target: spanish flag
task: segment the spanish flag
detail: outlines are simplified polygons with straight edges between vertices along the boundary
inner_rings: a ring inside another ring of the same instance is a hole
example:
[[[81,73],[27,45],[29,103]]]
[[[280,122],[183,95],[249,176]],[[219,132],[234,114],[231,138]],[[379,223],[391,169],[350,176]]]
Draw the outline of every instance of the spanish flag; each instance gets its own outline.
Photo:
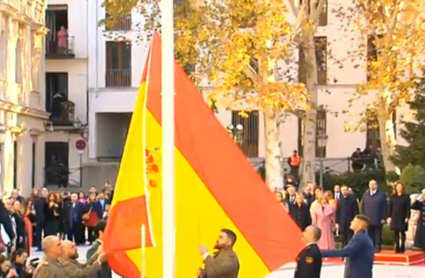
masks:
[[[176,226],[176,278],[185,278],[196,277],[198,268],[202,266],[203,257],[198,254],[199,245],[208,244],[211,252],[222,227],[233,230],[239,236],[234,248],[240,259],[240,268],[239,278],[252,278],[263,277],[285,264],[294,261],[296,254],[302,249],[301,232],[285,211],[278,203],[242,152],[216,118],[197,89],[179,65],[175,62],[175,178]],[[155,32],[148,56],[133,114],[119,172],[112,206],[104,239],[104,249],[107,254],[111,268],[120,275],[127,278],[141,277],[141,272],[148,278],[162,278],[162,213],[161,198],[163,189],[161,183],[161,41],[159,35]],[[146,228],[144,243],[147,248],[142,248],[142,226]]]

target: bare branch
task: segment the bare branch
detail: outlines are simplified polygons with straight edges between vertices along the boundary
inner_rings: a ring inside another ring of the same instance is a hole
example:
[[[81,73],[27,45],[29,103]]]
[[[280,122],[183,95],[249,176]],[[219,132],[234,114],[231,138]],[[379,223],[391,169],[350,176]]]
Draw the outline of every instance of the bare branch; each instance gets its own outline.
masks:
[[[320,0],[316,8],[311,11],[313,11],[310,15],[310,19],[317,25],[318,20],[321,13],[326,2],[326,0]]]

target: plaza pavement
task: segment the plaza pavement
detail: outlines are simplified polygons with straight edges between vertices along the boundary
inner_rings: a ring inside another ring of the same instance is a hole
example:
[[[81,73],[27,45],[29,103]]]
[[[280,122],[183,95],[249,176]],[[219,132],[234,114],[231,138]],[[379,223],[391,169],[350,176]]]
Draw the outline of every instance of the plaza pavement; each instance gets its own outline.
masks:
[[[375,278],[424,278],[425,266],[405,266],[383,265],[375,265],[373,271],[374,275],[372,276]],[[322,269],[321,278],[343,278],[343,273],[344,269],[343,265],[324,265]],[[289,264],[289,265],[282,267],[282,269],[274,272],[263,278],[293,278],[294,270],[294,264]],[[88,249],[88,246],[79,246],[78,249],[81,261],[85,261],[85,255]],[[31,258],[38,257],[42,257],[42,252],[32,252]],[[112,278],[119,278],[119,276],[114,274]],[[257,278],[256,276],[251,278]]]

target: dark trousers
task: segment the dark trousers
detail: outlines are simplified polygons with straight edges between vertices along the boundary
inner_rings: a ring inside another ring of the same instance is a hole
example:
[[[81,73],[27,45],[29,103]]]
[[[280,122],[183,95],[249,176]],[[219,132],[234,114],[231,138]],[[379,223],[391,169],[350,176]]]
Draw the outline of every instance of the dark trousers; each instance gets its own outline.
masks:
[[[83,225],[77,222],[78,223],[72,223],[72,225],[66,225],[67,235],[67,239],[74,242],[78,245],[84,244],[85,242],[83,241],[82,232],[83,231],[81,226],[83,226]]]
[[[41,250],[42,248],[42,240],[43,232],[45,235],[45,224],[43,223],[36,223],[35,230],[35,232],[34,243],[38,250]]]
[[[375,249],[380,251],[381,250],[382,242],[382,229],[383,225],[381,224],[379,225],[369,225],[368,230],[368,234],[374,245]]]
[[[350,229],[349,228],[347,229],[343,232],[341,234],[342,243],[342,247],[345,247],[352,238],[354,234],[354,232]]]
[[[405,250],[406,233],[403,231],[394,231],[394,235],[395,249],[396,252],[404,252]]]
[[[95,241],[94,232],[94,227],[88,227],[87,225],[87,241],[91,244]]]
[[[59,232],[59,224],[60,224],[58,219],[56,219],[46,222],[45,228],[44,232],[45,230],[44,236],[48,236],[52,235],[57,236]]]

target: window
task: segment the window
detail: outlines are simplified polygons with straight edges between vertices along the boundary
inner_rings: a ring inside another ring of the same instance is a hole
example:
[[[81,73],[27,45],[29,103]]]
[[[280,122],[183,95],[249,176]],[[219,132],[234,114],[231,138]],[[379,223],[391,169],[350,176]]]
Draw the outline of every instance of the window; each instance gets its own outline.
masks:
[[[378,52],[375,44],[375,40],[373,36],[369,36],[367,39],[367,81],[369,82],[375,79],[374,75],[373,71],[374,72],[373,68],[372,63],[377,61],[378,59]]]
[[[17,176],[18,158],[18,146],[17,141],[14,141],[14,146],[13,144],[14,151],[13,168],[13,178],[14,176],[13,183],[13,188],[16,189],[17,189]]]
[[[68,9],[67,5],[48,5],[45,19],[46,25],[49,30],[48,34],[46,36],[46,57],[51,58],[71,58],[75,57],[75,56],[72,50],[72,38],[69,34],[68,25]]]
[[[131,45],[126,42],[106,42],[106,87],[131,87]]]
[[[46,111],[51,113],[50,119],[53,125],[73,125],[73,111],[69,108],[68,93],[68,73],[50,72],[46,74]]]
[[[22,73],[23,67],[22,63],[23,59],[22,60],[23,52],[23,40],[21,37],[17,39],[17,41],[15,49],[15,82],[19,84],[22,84]]]
[[[35,186],[35,180],[36,162],[36,144],[34,141],[32,144],[32,161],[31,178],[31,185],[33,189]]]
[[[319,134],[327,134],[327,111],[323,108],[319,107],[317,110],[316,119],[316,157],[326,157],[326,146],[319,146],[317,138]],[[301,157],[303,155],[303,151],[304,143],[303,139],[304,129],[304,117],[302,117],[298,119],[298,151]]]
[[[315,37],[315,49],[317,69],[317,76],[319,85],[327,85],[327,37]],[[298,78],[300,83],[306,83],[307,79],[308,71],[310,67],[305,59],[305,56],[303,51],[300,47],[299,52],[299,74]]]
[[[69,142],[45,142],[45,185],[51,185],[68,184],[68,173],[69,146]]]
[[[321,14],[319,16],[319,26],[327,26],[328,16],[327,11],[328,13],[328,1],[326,0],[325,1]],[[308,1],[307,6],[308,12],[310,15],[310,0],[306,0]],[[299,1],[300,7],[303,2],[303,0],[301,0]],[[317,8],[317,4],[318,6],[319,1],[316,1],[316,6]]]
[[[121,15],[114,17],[112,17],[107,11],[106,14],[106,22],[105,29],[108,31],[127,31],[131,30],[132,25],[131,14],[125,15]]]
[[[258,157],[259,128],[259,115],[258,111],[253,111],[248,114],[248,118],[243,117],[240,115],[240,111],[232,111],[232,124],[235,128],[239,124],[243,126],[241,137],[241,142],[240,147],[247,157]]]
[[[375,111],[368,109],[366,112],[366,148],[371,145],[376,149],[381,147],[380,133],[379,124],[376,113]],[[395,109],[391,115],[392,119],[394,132],[395,134],[395,138],[397,137],[396,122],[397,115]]]
[[[4,28],[0,30],[0,79],[6,80],[7,78],[7,61],[6,57],[8,56],[7,48],[8,36],[8,31],[6,30],[7,26],[4,24],[7,22],[4,18],[0,18],[0,28]]]

